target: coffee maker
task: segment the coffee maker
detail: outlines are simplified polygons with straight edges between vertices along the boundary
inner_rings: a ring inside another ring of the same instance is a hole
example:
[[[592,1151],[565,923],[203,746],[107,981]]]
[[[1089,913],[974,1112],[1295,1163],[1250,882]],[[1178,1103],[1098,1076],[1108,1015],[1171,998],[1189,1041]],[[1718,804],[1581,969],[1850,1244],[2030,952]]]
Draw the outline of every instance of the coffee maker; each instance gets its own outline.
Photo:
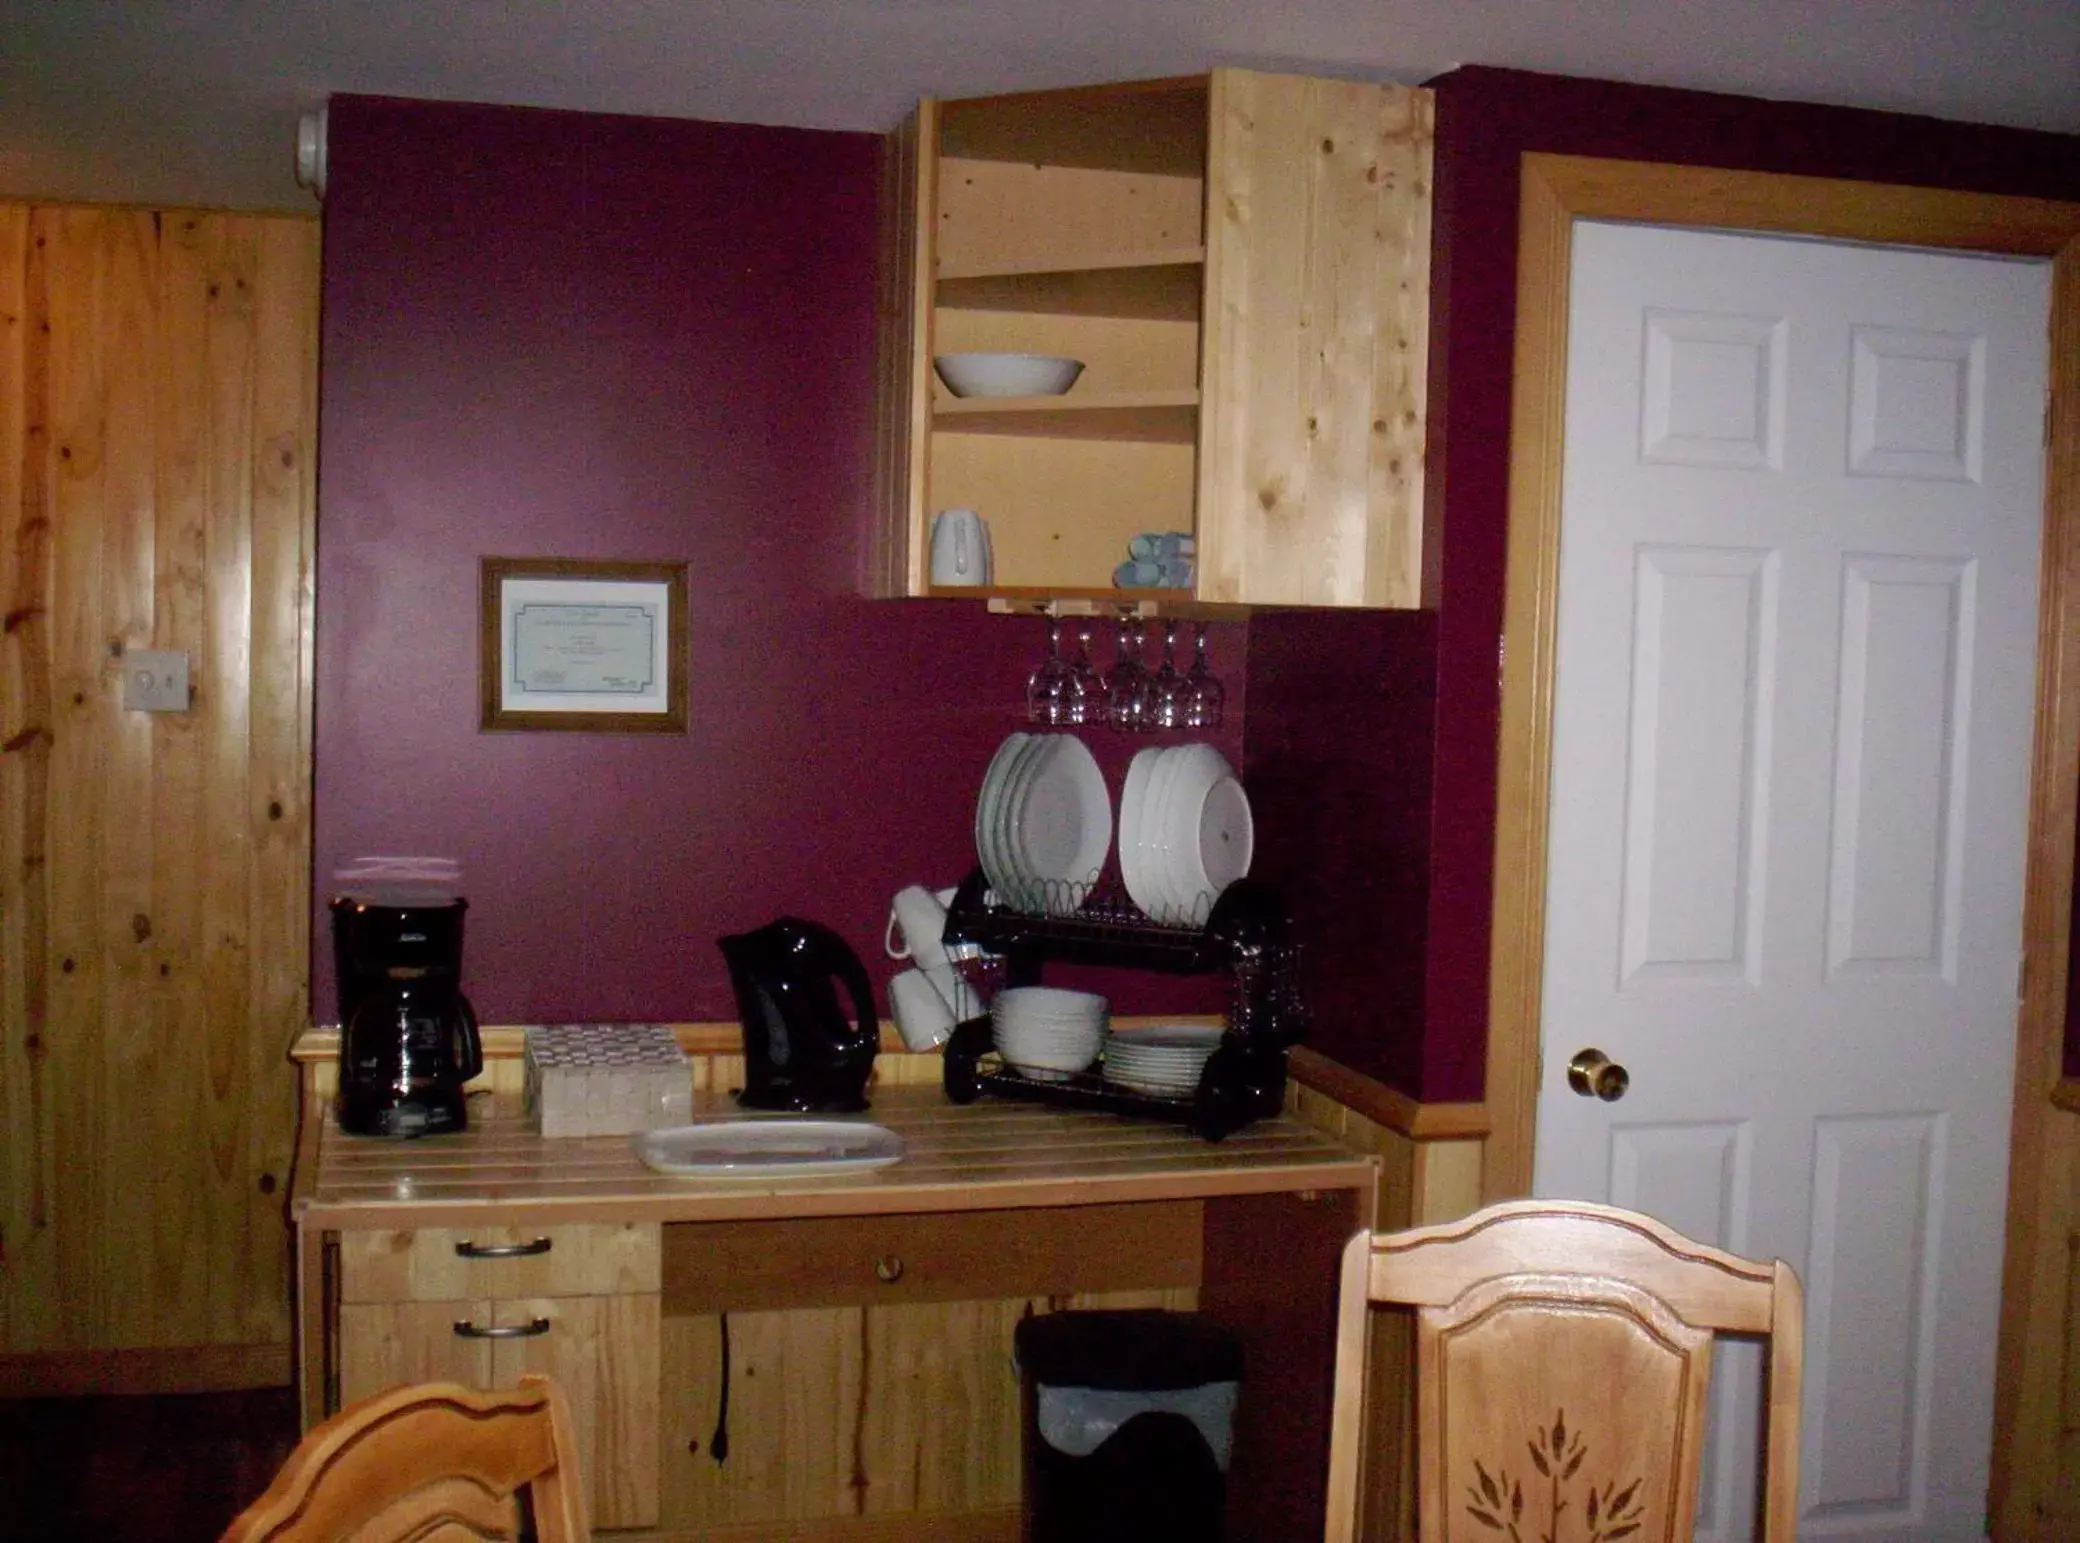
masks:
[[[465,901],[459,897],[402,904],[348,894],[330,901],[341,1017],[337,1117],[342,1130],[361,1135],[403,1137],[461,1131],[467,1124],[463,1085],[483,1069],[477,1018],[459,985]]]

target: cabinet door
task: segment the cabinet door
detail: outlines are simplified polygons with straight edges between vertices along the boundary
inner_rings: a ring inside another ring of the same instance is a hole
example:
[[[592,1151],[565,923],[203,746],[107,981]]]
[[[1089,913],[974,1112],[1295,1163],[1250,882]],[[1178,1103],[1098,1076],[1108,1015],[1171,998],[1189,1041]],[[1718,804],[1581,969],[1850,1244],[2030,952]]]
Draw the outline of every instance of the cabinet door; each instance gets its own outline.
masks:
[[[398,1384],[446,1380],[480,1388],[488,1386],[492,1370],[491,1342],[457,1335],[456,1323],[490,1323],[490,1301],[462,1300],[343,1304],[338,1311],[339,1400],[343,1405]]]
[[[659,1499],[658,1436],[660,1297],[656,1294],[508,1299],[492,1304],[492,1323],[499,1328],[527,1329],[545,1323],[545,1331],[490,1342],[489,1387],[513,1387],[524,1372],[539,1372],[554,1378],[567,1393],[577,1430],[581,1471],[587,1475],[592,1520],[597,1527],[632,1527],[656,1523]]]
[[[1412,606],[1420,601],[1424,426],[1428,333],[1432,109],[1426,90],[1218,69],[1213,76],[1206,205],[1208,217],[1197,507],[1200,600],[1269,605]]]

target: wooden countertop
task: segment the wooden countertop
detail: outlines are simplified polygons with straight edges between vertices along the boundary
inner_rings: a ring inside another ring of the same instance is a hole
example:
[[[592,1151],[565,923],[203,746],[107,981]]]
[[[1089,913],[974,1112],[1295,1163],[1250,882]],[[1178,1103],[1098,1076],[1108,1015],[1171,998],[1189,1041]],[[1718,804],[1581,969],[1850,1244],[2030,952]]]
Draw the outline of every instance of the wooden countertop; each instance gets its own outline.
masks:
[[[1372,1188],[1377,1163],[1290,1116],[1256,1123],[1213,1144],[1176,1125],[985,1097],[970,1106],[953,1106],[936,1087],[877,1088],[865,1120],[884,1125],[902,1137],[907,1155],[893,1166],[851,1176],[770,1180],[686,1178],[654,1172],[633,1156],[628,1137],[544,1139],[530,1126],[516,1100],[500,1094],[472,1098],[470,1131],[398,1142],[345,1135],[327,1111],[312,1160],[297,1180],[291,1215],[305,1228],[491,1225],[513,1221],[712,1221],[1076,1205],[1345,1188]],[[696,1117],[737,1113],[726,1096],[697,1094]]]

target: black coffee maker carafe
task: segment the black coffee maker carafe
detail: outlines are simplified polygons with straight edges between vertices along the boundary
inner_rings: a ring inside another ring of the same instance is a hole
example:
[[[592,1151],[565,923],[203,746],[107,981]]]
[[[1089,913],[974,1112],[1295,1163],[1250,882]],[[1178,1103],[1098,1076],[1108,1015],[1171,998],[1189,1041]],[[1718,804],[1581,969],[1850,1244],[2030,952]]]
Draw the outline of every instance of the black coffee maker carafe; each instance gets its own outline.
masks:
[[[815,922],[784,917],[752,932],[720,938],[719,944],[729,966],[744,1033],[747,1078],[738,1099],[745,1108],[852,1113],[869,1107],[864,1091],[877,1053],[879,1032],[871,983],[857,954],[835,933]],[[834,987],[843,984],[854,1008],[854,1021],[849,1021]]]
[[[464,902],[460,897],[429,904],[388,904],[342,895],[331,902],[342,1027],[336,1112],[341,1129],[360,1135],[404,1137],[460,1131],[467,1123],[463,1085],[483,1069],[477,1016],[459,988]]]

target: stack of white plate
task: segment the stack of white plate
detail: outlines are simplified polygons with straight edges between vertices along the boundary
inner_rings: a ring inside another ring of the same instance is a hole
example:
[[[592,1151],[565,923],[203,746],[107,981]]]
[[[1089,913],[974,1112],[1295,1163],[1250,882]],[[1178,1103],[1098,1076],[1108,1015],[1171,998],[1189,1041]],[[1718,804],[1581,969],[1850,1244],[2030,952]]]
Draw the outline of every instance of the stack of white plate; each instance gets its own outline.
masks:
[[[1131,763],[1120,804],[1120,876],[1136,906],[1154,921],[1179,926],[1203,925],[1221,891],[1248,872],[1253,852],[1253,823],[1246,793],[1223,756],[1210,744],[1190,743],[1142,750]]]
[[[1003,742],[986,770],[974,817],[977,854],[990,885],[1001,901],[1019,910],[1065,915],[1079,909],[1104,865],[1112,841],[1112,808],[1104,777],[1087,747],[1074,736],[1013,733]]]
[[[1062,1081],[1095,1061],[1107,1030],[1107,1000],[1101,995],[1041,986],[1012,987],[998,993],[991,1004],[994,1044],[1005,1062],[1028,1077],[1046,1081]]]
[[[1141,1028],[1117,1030],[1108,1036],[1104,1049],[1103,1079],[1130,1090],[1166,1097],[1188,1097],[1196,1090],[1204,1064],[1220,1043],[1223,1031],[1217,1026],[1159,1025]]]

